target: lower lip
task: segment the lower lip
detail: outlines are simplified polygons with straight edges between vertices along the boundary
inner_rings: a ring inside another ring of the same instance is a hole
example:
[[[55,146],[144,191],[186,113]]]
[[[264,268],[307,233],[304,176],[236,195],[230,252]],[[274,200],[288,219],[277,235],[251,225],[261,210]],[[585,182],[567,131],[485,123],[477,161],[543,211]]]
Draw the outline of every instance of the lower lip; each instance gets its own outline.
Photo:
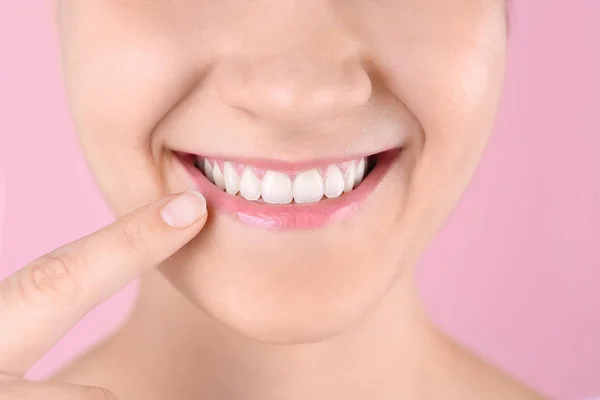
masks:
[[[244,224],[251,227],[269,230],[284,230],[313,229],[337,222],[358,212],[362,207],[368,198],[377,188],[400,153],[400,149],[379,154],[375,167],[355,189],[336,198],[324,198],[318,202],[306,204],[289,204],[281,205],[249,201],[240,196],[231,196],[217,187],[204,176],[194,165],[194,157],[188,155],[178,156],[179,160],[194,180],[198,189],[206,198],[209,206],[232,216]]]

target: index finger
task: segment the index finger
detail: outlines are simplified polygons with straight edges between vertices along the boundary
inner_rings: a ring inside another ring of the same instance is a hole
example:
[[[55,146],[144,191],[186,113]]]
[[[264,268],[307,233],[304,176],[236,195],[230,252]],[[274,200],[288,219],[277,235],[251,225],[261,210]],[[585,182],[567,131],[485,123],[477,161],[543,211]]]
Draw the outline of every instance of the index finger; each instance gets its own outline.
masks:
[[[114,223],[88,236],[71,243],[31,263],[0,284],[0,373],[15,376],[21,376],[89,311],[135,278],[146,269],[158,265],[190,241],[202,228],[206,220],[206,202],[200,193],[190,192],[167,198],[139,209],[121,218]]]

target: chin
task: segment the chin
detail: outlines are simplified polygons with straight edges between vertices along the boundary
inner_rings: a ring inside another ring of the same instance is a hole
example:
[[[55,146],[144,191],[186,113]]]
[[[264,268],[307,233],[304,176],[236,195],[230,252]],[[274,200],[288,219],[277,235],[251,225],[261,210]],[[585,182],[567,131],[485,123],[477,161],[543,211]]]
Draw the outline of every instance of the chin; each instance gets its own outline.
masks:
[[[383,298],[399,272],[397,264],[384,262],[376,247],[360,248],[355,245],[351,251],[340,239],[327,241],[327,235],[310,238],[292,235],[272,240],[268,246],[256,246],[268,236],[257,235],[240,246],[231,242],[244,234],[234,230],[229,221],[212,221],[214,230],[191,243],[161,267],[161,272],[194,306],[218,322],[251,339],[274,344],[291,344],[319,342],[340,334],[360,322]]]

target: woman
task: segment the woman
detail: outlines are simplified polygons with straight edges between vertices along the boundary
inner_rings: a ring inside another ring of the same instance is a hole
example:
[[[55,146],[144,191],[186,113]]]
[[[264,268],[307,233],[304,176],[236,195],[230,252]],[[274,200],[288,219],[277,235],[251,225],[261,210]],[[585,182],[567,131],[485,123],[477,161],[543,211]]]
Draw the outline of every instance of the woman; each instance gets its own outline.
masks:
[[[64,0],[56,2],[56,16],[62,44],[65,80],[81,145],[95,178],[118,219],[117,223],[33,262],[1,284],[0,397],[23,399],[80,399],[114,397],[130,400],[175,399],[537,399],[541,397],[457,344],[430,323],[421,306],[415,284],[413,266],[460,198],[486,145],[501,94],[505,60],[507,25],[505,0],[255,1],[138,1]],[[34,384],[21,379],[31,364],[53,345],[86,312],[140,274],[141,293],[129,321],[117,333],[47,382]]]

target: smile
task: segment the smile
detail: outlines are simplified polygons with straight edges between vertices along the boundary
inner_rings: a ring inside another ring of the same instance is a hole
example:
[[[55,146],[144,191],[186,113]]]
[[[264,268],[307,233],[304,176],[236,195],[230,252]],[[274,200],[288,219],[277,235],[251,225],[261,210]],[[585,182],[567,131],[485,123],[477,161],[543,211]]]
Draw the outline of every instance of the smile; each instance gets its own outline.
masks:
[[[400,148],[372,155],[333,162],[319,162],[297,165],[259,160],[228,160],[180,152],[176,153],[178,159],[193,179],[197,187],[205,196],[210,206],[234,216],[244,224],[261,229],[300,229],[317,228],[339,220],[358,211],[389,170],[393,162],[400,155]]]

